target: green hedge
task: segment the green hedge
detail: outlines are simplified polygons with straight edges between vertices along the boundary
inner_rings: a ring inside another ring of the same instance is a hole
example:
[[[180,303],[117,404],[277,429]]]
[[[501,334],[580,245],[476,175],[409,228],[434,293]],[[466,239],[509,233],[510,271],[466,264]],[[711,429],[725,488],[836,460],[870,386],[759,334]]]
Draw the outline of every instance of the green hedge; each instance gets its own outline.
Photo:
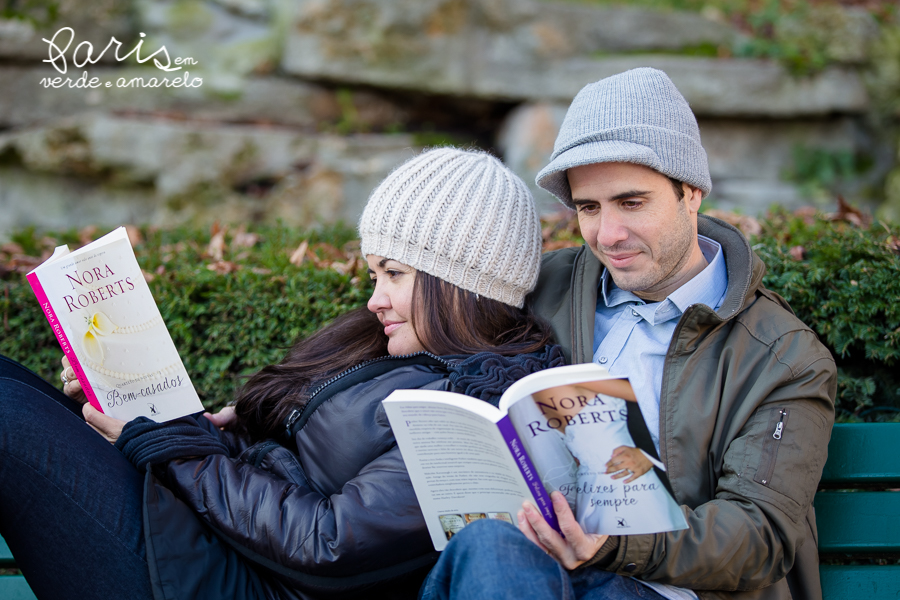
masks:
[[[183,229],[171,231],[142,230],[144,240],[135,247],[140,265],[152,278],[150,286],[193,381],[208,408],[214,409],[230,400],[241,377],[279,359],[295,338],[307,335],[342,312],[365,303],[370,288],[362,261],[358,260],[353,230],[339,227],[308,233],[284,227],[259,227],[250,234],[239,231],[218,236],[212,245],[210,232]],[[900,412],[900,374],[900,227],[881,225],[865,228],[823,217],[776,212],[762,222],[762,233],[751,238],[755,249],[769,267],[764,283],[787,299],[802,320],[809,324],[833,352],[839,367],[838,407],[840,420],[893,420]],[[56,243],[78,244],[86,233],[70,232],[44,238],[29,229],[15,236],[16,245],[0,247],[0,319],[0,353],[19,360],[52,382],[58,377],[60,350],[23,275],[37,261],[20,255],[45,255]],[[576,225],[559,219],[545,227],[548,248],[580,242]],[[298,267],[289,260],[304,239],[310,244],[306,259]]]
[[[142,269],[153,276],[150,287],[186,367],[205,405],[213,410],[231,400],[241,377],[282,359],[285,350],[299,336],[305,336],[343,312],[361,305],[368,297],[368,279],[354,273],[342,274],[326,264],[346,262],[346,250],[352,251],[354,232],[344,227],[307,234],[280,226],[254,230],[259,239],[251,248],[235,243],[235,238],[248,240],[246,233],[242,237],[227,235],[221,261],[208,253],[210,233],[197,231],[143,231],[144,241],[134,247]],[[0,352],[25,364],[50,381],[57,381],[61,351],[22,273],[6,273],[0,298],[0,316],[3,320]],[[73,232],[42,241],[30,231],[15,237],[20,247],[35,253],[56,243],[78,237]],[[290,256],[304,239],[310,243],[310,256],[321,257],[319,268],[308,258],[298,267],[290,263]]]
[[[770,215],[763,223],[763,232],[754,238],[754,249],[769,267],[763,283],[784,297],[803,321],[812,327],[834,355],[839,369],[837,408],[839,420],[896,420],[900,409],[900,285],[900,227],[879,223],[869,227],[862,227],[842,219],[833,221],[820,215],[794,215],[781,211]],[[857,223],[861,217],[855,213],[842,215]]]

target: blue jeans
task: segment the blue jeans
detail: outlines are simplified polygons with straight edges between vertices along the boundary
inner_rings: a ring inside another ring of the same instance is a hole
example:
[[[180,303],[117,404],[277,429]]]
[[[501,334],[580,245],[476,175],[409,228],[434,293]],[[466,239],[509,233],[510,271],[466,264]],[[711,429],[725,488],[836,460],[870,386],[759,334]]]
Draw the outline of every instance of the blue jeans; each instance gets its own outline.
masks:
[[[470,524],[452,538],[420,590],[419,600],[459,600],[508,598],[512,599],[619,600],[641,599],[664,600],[662,596],[632,579],[597,569],[587,568],[569,572],[524,536],[516,527],[502,521],[483,519]]]
[[[36,595],[43,600],[58,598],[152,600],[142,525],[143,477],[120,452],[87,425],[81,416],[81,407],[63,395],[61,391],[17,363],[0,355],[0,533],[8,543],[19,566]]]

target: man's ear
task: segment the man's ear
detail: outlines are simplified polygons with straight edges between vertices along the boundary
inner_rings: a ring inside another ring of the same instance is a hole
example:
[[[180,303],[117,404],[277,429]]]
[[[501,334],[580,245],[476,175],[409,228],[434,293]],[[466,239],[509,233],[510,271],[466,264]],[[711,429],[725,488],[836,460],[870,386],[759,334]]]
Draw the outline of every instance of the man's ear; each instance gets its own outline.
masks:
[[[690,210],[694,214],[698,213],[701,205],[703,193],[701,189],[686,183],[683,183],[686,189],[685,199]]]

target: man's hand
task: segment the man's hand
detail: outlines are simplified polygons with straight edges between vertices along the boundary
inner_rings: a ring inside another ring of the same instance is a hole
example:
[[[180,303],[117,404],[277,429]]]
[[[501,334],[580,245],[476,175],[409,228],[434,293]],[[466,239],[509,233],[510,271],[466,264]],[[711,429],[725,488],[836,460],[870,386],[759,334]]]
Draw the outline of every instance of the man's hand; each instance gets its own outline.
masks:
[[[235,410],[233,406],[226,406],[218,412],[214,414],[204,411],[203,416],[213,423],[217,427],[220,429],[225,429],[235,422],[236,420]]]
[[[565,569],[572,570],[594,557],[609,536],[608,535],[586,534],[577,522],[564,496],[556,490],[550,495],[564,538],[549,525],[534,505],[529,502],[523,503],[523,509],[517,513],[519,529],[533,542],[559,562]]]
[[[75,373],[67,357],[63,356],[61,360],[62,369],[61,374],[61,380],[63,383],[63,391],[66,396],[75,401],[85,405],[87,398],[83,391],[80,383],[77,378]]]
[[[102,413],[95,408],[89,403],[85,403],[82,410],[86,422],[90,426],[111,443],[115,443],[122,431],[126,422],[109,416]]]

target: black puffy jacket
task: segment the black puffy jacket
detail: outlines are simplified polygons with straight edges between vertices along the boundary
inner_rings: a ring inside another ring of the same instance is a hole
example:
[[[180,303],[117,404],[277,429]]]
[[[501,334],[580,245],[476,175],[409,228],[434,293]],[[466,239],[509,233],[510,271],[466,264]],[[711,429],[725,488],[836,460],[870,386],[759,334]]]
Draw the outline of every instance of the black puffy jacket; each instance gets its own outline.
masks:
[[[237,439],[217,431],[204,419],[189,418],[165,424],[137,421],[127,424],[116,445],[140,468],[146,468],[144,520],[148,560],[156,599],[362,597],[415,595],[419,583],[436,558],[417,500],[380,401],[396,389],[438,389],[466,393],[494,403],[509,385],[526,374],[563,363],[561,352],[554,345],[541,353],[508,358],[486,353],[463,359],[445,359],[422,353],[408,357],[387,357],[359,365],[322,385],[291,423],[295,450],[267,441],[246,449]]]

